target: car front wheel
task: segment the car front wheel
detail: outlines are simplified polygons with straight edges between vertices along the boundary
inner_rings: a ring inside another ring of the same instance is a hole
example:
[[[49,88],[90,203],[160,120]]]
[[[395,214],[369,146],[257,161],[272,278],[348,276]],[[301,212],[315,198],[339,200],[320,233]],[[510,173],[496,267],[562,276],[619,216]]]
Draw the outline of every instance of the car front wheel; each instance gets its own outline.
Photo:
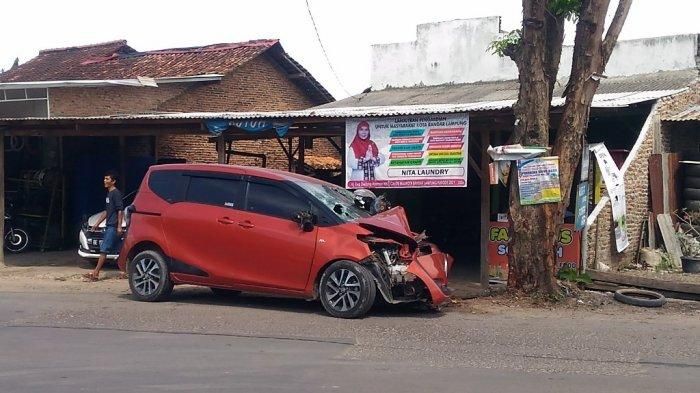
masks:
[[[165,300],[171,294],[173,287],[173,283],[170,278],[167,264],[163,255],[157,251],[151,250],[146,250],[136,255],[128,266],[129,285],[133,296],[136,300],[149,302]]]
[[[357,263],[349,261],[337,261],[330,265],[323,274],[319,283],[319,295],[323,306],[329,314],[335,317],[344,318],[356,318],[365,315],[373,305],[376,295],[376,286],[374,278],[369,270]]]

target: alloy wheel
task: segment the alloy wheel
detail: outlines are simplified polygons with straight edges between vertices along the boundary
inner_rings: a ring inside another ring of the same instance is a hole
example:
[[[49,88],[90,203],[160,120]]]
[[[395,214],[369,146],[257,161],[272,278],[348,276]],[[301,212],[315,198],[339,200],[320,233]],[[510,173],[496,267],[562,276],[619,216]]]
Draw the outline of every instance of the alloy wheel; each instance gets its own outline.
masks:
[[[331,274],[326,284],[326,291],[325,295],[328,302],[335,310],[343,312],[354,308],[361,296],[361,286],[360,281],[357,275],[348,269],[338,269]]]
[[[159,264],[155,259],[149,258],[144,258],[136,262],[133,280],[134,288],[138,293],[139,295],[148,296],[154,293],[158,288],[161,282],[161,270]]]

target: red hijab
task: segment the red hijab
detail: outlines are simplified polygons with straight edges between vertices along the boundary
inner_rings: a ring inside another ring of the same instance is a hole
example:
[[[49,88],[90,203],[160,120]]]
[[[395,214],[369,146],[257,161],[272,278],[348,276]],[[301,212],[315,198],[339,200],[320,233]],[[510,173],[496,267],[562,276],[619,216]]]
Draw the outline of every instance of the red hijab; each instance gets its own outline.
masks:
[[[378,157],[378,149],[375,143],[371,140],[370,127],[367,121],[361,121],[358,125],[356,130],[356,134],[350,146],[352,148],[356,158],[359,159],[365,157],[368,149],[371,149],[371,153],[373,157]],[[368,129],[368,134],[366,139],[362,139],[359,135],[359,130],[364,127]]]

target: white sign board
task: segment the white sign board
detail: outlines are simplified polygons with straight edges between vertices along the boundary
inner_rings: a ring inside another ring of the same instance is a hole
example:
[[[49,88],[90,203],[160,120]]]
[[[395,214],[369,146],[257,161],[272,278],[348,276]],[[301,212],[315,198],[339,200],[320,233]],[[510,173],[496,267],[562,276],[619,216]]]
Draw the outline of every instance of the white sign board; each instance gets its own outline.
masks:
[[[621,173],[606,147],[603,143],[591,144],[589,149],[594,153],[609,195],[611,202],[617,251],[621,253],[629,244],[626,222],[626,207],[624,179]]]
[[[469,119],[467,114],[455,115],[423,115],[400,117],[361,119],[346,120],[346,188],[352,189],[363,188],[420,188],[443,187],[466,187],[467,181]]]

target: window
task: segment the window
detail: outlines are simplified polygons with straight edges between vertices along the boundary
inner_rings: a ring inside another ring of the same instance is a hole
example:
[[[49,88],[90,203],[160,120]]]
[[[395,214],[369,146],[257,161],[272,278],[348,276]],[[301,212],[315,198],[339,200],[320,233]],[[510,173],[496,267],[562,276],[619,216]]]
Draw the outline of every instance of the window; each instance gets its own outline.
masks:
[[[278,217],[290,220],[294,220],[299,211],[306,211],[310,210],[310,204],[306,201],[296,197],[289,192],[275,185],[256,183],[249,183],[247,198],[247,210],[256,213]]]
[[[233,208],[239,208],[242,185],[242,180],[208,177],[191,177],[191,178],[187,193],[186,200],[190,202]]]
[[[184,194],[187,178],[180,171],[173,171],[162,170],[158,171],[153,171],[149,178],[149,187],[156,195],[170,203],[181,202],[184,198]]]

